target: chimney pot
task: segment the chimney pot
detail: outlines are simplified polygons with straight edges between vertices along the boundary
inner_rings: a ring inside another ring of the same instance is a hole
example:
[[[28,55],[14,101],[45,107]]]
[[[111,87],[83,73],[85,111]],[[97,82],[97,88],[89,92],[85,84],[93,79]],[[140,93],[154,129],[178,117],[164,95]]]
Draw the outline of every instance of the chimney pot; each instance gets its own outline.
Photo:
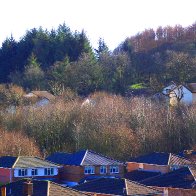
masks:
[[[2,187],[1,190],[1,194],[2,196],[6,196],[6,187]]]
[[[23,195],[26,196],[32,196],[33,194],[33,183],[30,181],[26,181],[28,182],[24,182],[23,191]]]

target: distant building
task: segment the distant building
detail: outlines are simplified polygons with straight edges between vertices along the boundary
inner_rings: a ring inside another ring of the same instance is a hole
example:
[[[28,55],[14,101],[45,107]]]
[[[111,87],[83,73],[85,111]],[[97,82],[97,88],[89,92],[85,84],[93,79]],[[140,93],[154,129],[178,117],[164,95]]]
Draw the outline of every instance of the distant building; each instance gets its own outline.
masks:
[[[31,103],[36,107],[44,106],[48,104],[48,103],[53,101],[55,98],[56,97],[47,91],[31,91],[31,92],[23,96],[26,100],[27,101]]]
[[[172,153],[157,152],[153,152],[153,153],[148,154],[137,157],[130,160],[126,163],[127,165],[127,171],[130,172],[137,170],[142,171],[154,172],[167,173],[171,171],[188,165],[192,165],[193,163],[192,161],[183,157],[181,157]]]
[[[172,105],[176,105],[178,101],[181,103],[183,103],[189,105],[195,103],[196,103],[196,83],[189,83],[185,85],[176,85],[173,81],[169,86],[165,87],[162,92],[163,94],[169,97],[169,103]]]

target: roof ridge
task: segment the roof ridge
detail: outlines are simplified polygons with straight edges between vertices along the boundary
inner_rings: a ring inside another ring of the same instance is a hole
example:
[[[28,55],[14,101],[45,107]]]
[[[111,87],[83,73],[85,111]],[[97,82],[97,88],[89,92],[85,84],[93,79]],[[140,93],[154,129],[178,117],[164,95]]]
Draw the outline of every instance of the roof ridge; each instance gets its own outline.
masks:
[[[170,161],[171,159],[172,153],[169,153],[169,157],[167,165],[170,165]]]
[[[16,159],[13,165],[12,166],[13,169],[14,167],[18,161],[20,157],[19,155],[17,158],[16,156]]]
[[[189,166],[188,165],[189,170],[191,173],[195,181],[196,181],[196,177],[193,172],[191,167]]]
[[[127,179],[124,178],[125,188],[126,193],[125,194],[123,189],[123,194],[128,195],[129,195],[127,184]]]
[[[80,165],[82,165],[86,156],[88,152],[88,149],[87,149],[81,162]]]

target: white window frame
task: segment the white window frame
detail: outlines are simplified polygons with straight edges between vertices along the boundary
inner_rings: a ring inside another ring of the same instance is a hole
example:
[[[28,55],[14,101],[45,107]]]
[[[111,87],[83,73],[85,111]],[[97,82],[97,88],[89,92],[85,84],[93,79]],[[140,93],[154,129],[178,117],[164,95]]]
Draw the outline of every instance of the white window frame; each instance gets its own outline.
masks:
[[[18,175],[19,177],[28,176],[28,170],[26,169],[19,169],[18,171]]]
[[[110,166],[110,173],[114,173],[112,174],[116,173],[119,173],[119,166]]]
[[[84,174],[95,174],[95,167],[93,166],[85,166],[84,170]]]
[[[44,168],[44,175],[47,176],[53,176],[54,174],[54,168]]]
[[[100,166],[100,174],[106,174],[107,172],[107,166]]]
[[[34,168],[31,170],[31,176],[37,176],[38,174],[38,169]]]

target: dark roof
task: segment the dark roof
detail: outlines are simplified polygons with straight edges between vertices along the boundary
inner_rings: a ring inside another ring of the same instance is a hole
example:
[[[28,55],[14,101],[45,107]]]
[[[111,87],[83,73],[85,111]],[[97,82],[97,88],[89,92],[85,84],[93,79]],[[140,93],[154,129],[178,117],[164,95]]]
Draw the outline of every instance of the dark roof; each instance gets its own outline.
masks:
[[[192,161],[171,153],[159,152],[155,152],[135,158],[134,158],[128,161],[131,162],[144,163],[148,164],[163,165],[187,165],[192,164]]]
[[[126,179],[110,178],[100,178],[102,179],[97,179],[72,187],[78,190],[87,192],[96,193],[108,194],[117,195],[150,195],[157,194],[161,193],[161,192],[143,185]]]
[[[152,177],[162,174],[159,172],[146,171],[140,170],[135,170],[127,173],[126,172],[124,177],[127,179],[134,181],[139,181]]]
[[[58,164],[71,165],[77,165],[77,166],[81,165],[82,160],[85,155],[86,151],[80,151],[72,154],[68,153],[58,152],[52,154],[46,158],[46,160],[54,162]]]
[[[3,156],[1,157],[0,158],[0,167],[7,168],[11,168],[14,164],[17,158],[18,157],[7,156]]]
[[[155,152],[145,155],[140,156],[136,158],[131,159],[129,162],[145,163],[150,164],[163,165],[167,165],[168,163],[169,157],[169,153],[159,152]]]
[[[104,178],[121,178],[117,176],[112,176],[108,175],[104,176],[96,175],[89,175],[87,176],[86,176],[79,181],[78,184],[80,184],[90,181],[97,179]]]
[[[61,196],[85,196],[88,194],[83,193],[67,187],[64,187],[60,185],[49,181],[43,180],[37,180],[24,179],[4,185],[0,186],[0,188],[4,186],[6,186],[6,188],[7,196],[19,196],[23,195],[23,187],[25,182],[30,181],[33,183],[33,196],[52,196],[56,195]],[[0,196],[1,196],[1,192],[0,191]]]
[[[71,165],[81,166],[88,165],[118,165],[123,164],[122,162],[112,159],[97,153],[89,150],[82,150],[72,154],[58,152],[51,155],[46,158],[48,160],[54,162],[58,164]]]
[[[0,167],[11,168],[27,168],[32,167],[30,168],[41,167],[57,167],[59,166],[55,164],[45,160],[40,159],[40,158],[28,156],[21,156],[17,157],[7,156],[3,156],[5,157],[0,157]]]
[[[165,187],[181,188],[188,189],[192,188],[193,184],[195,181],[194,177],[192,173],[196,171],[194,168],[194,166],[191,170],[190,167],[185,167],[178,169],[168,173],[157,176],[141,181],[140,182],[148,186]]]

